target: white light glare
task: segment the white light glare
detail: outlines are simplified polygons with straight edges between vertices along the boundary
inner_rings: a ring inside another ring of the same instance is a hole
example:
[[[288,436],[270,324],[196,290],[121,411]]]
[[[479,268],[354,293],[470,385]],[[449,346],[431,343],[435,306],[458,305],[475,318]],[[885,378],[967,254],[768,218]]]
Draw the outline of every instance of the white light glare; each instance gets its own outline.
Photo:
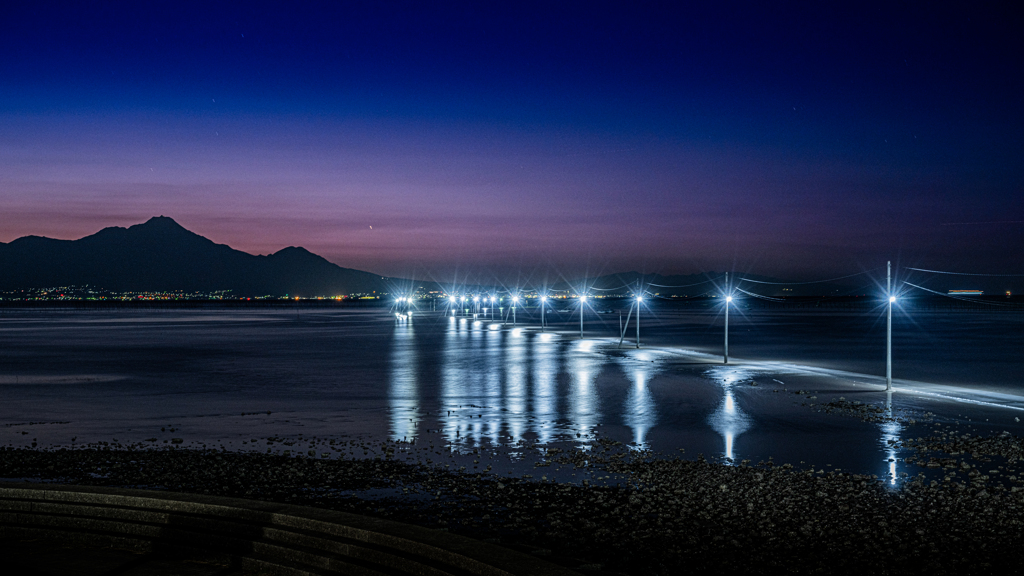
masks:
[[[519,297],[517,296],[512,297],[512,303],[518,303],[519,301]]]
[[[733,299],[733,297],[731,296],[727,296],[726,301],[727,303],[731,303]]]
[[[547,296],[542,296],[541,299],[542,302],[547,302]]]
[[[474,302],[479,302],[479,297],[476,297],[476,295],[473,299]]]
[[[466,298],[464,296],[462,297],[461,298],[461,302],[465,302]]]
[[[642,303],[643,302],[643,298],[641,296],[637,296],[636,299],[636,300],[638,303]]]
[[[889,301],[890,303],[894,303],[896,301],[896,297],[894,296],[890,296]]]
[[[580,302],[582,303],[586,303],[587,301],[587,297],[585,296],[581,296],[580,298]]]
[[[451,302],[454,303],[456,302],[456,298],[455,296],[451,296],[450,299]]]
[[[490,302],[493,303],[495,302],[496,298],[493,296],[490,297]]]

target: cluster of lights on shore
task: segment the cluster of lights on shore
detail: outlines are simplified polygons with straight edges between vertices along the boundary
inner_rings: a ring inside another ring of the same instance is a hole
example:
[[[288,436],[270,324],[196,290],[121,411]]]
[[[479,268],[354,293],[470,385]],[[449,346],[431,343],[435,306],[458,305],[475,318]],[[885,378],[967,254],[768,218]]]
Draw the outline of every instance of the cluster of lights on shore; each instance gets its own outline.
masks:
[[[483,315],[489,313],[493,321],[495,306],[503,303],[504,297],[474,294],[475,295],[448,295],[447,299],[452,318],[456,317],[456,305],[465,306],[468,302],[475,306],[477,310],[475,317],[479,314],[483,303]],[[898,301],[892,290],[892,278],[891,261],[887,266],[886,294],[888,294],[887,303],[886,377],[886,391],[892,391],[892,307]],[[638,289],[638,294],[629,298],[631,302],[629,311],[624,325],[620,323],[620,335],[619,346],[621,346],[635,308],[636,348],[640,348],[640,309],[645,300]],[[724,325],[723,364],[729,364],[728,338],[729,334],[729,310],[734,300],[733,294],[726,294],[724,298]],[[412,315],[412,308],[415,302],[412,297],[401,296],[395,300],[401,311],[395,313],[397,320],[408,320]],[[510,316],[512,325],[516,325],[516,306],[524,301],[525,297],[513,294],[509,296],[510,305],[502,324],[506,324]],[[540,301],[541,323],[541,332],[546,331],[546,310],[550,297],[544,293],[536,297]],[[580,329],[580,338],[584,338],[584,312],[588,299],[587,295],[581,294],[575,298],[579,301]],[[725,274],[726,283],[728,287],[728,274]],[[499,308],[500,315],[504,308]]]

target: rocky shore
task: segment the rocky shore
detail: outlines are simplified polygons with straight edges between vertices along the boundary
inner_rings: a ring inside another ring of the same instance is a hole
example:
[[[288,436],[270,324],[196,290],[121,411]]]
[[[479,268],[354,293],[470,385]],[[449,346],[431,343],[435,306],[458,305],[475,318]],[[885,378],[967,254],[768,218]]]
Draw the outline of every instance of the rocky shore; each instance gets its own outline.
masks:
[[[444,529],[536,553],[584,572],[635,574],[807,574],[978,574],[1024,567],[1022,516],[1024,509],[1024,474],[1019,473],[1022,439],[1008,434],[978,438],[939,430],[935,436],[904,441],[917,454],[907,460],[922,470],[895,485],[872,476],[796,468],[771,462],[730,464],[698,458],[691,460],[630,450],[615,441],[599,440],[592,450],[533,449],[538,469],[552,469],[552,480],[531,474],[505,478],[495,473],[408,458],[417,448],[399,441],[360,445],[367,457],[328,457],[327,453],[284,455],[194,449],[111,445],[49,450],[18,448],[0,449],[0,478],[72,484],[149,488],[287,502],[355,512]],[[583,472],[592,480],[556,481],[554,471]],[[480,452],[475,463],[498,456]]]

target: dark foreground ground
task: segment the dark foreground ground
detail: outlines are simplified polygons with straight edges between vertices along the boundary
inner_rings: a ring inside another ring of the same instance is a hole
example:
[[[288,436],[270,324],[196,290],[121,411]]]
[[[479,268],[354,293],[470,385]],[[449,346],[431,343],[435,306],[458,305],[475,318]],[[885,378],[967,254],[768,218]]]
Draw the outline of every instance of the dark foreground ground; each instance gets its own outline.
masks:
[[[406,462],[393,456],[400,444],[383,444],[381,458],[327,459],[189,449],[145,449],[107,446],[56,450],[0,449],[0,478],[80,484],[158,489],[286,502],[348,511],[439,528],[537,553],[582,571],[631,574],[866,574],[981,574],[1024,571],[1022,515],[1024,511],[1024,479],[1017,470],[1024,452],[1020,438],[1008,435],[985,438],[938,432],[936,436],[911,441],[923,473],[891,488],[871,476],[798,469],[770,463],[730,465],[703,460],[670,459],[643,452],[632,452],[609,440],[590,452],[550,450],[541,454],[540,466],[597,469],[623,480],[616,485],[568,483],[446,470],[442,466]]]

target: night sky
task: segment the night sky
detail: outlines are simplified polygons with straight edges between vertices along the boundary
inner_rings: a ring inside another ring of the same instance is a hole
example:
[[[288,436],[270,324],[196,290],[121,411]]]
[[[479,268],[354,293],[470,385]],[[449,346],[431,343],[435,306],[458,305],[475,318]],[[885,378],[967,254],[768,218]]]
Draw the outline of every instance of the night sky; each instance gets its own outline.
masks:
[[[70,239],[164,215],[215,241],[261,255],[298,244],[341,265],[385,274],[446,279],[456,274],[606,273],[631,270],[672,273],[730,270],[806,279],[884,266],[885,259],[931,269],[1024,273],[1024,21],[1015,13],[966,3],[958,6],[810,3],[803,5],[704,3],[700,7],[664,8],[663,3],[387,2],[331,3],[33,2],[0,3],[0,242],[31,234]]]

